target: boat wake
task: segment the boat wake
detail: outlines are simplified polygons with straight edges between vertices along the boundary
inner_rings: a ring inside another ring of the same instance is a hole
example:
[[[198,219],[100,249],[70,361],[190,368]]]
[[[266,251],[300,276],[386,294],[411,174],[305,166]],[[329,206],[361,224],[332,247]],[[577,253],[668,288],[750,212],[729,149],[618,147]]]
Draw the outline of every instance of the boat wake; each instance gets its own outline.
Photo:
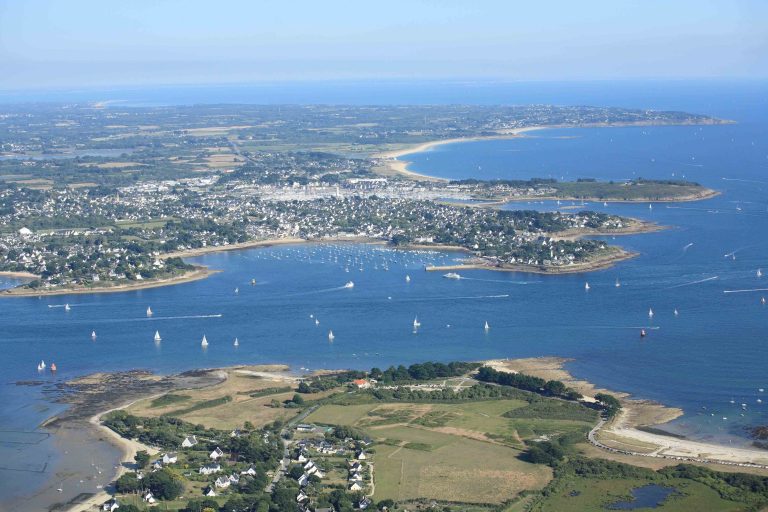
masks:
[[[726,294],[735,293],[747,293],[751,292],[768,291],[768,288],[755,288],[753,289],[743,289],[729,290],[725,290],[722,292]]]
[[[714,276],[710,277],[694,281],[675,285],[668,287],[664,289],[672,289],[682,287],[689,286],[702,283],[719,279],[719,276]]]
[[[137,318],[136,320],[152,321],[155,320],[165,320],[188,319],[193,319],[216,318],[221,318],[224,314],[210,314],[206,315],[197,315],[175,316],[155,317]]]
[[[466,277],[461,276],[461,280],[471,280],[475,281],[488,282],[509,284],[520,285],[539,284],[539,282],[517,281],[512,281],[496,279],[489,279]]]
[[[509,298],[510,294],[498,294],[494,295],[465,296],[452,296],[448,297],[440,296],[413,298],[401,299],[393,302],[417,302],[432,301],[455,300],[475,300],[492,299]]]

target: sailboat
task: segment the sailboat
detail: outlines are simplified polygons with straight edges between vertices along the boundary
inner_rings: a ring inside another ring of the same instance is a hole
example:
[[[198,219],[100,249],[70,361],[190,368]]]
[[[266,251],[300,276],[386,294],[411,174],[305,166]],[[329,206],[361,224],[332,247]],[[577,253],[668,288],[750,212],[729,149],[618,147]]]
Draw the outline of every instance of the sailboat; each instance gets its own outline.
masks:
[[[640,337],[645,337],[646,335],[646,331],[645,329],[641,329],[640,332]]]
[[[653,318],[654,314],[652,309],[650,307],[649,310],[648,314],[649,318]]]
[[[239,346],[239,342],[237,337],[236,337],[233,344],[236,348],[237,347]]]
[[[70,307],[68,303],[64,306],[65,311],[70,311],[71,308]]]
[[[239,294],[239,289],[237,286],[234,290],[235,295],[236,294]]]
[[[50,368],[51,372],[56,372],[57,370],[56,364],[54,363],[52,363]]]
[[[41,371],[45,369],[46,367],[45,361],[41,360],[37,367],[38,371]]]
[[[585,285],[585,290],[588,291],[590,290],[590,286],[588,282],[586,282]]]
[[[759,279],[763,275],[761,269],[758,269],[756,273],[756,275]]]
[[[409,283],[411,280],[410,276],[408,275],[406,275],[405,279],[406,283]]]
[[[329,341],[333,341],[335,337],[332,330],[329,330],[328,337]]]
[[[160,342],[162,339],[160,335],[159,331],[156,331],[154,337],[154,341],[156,342]]]
[[[616,288],[621,287],[621,284],[618,278],[617,278],[615,282],[615,286]]]
[[[204,335],[201,342],[201,346],[206,347],[207,347],[209,343],[208,342],[206,336]]]
[[[761,297],[761,304],[765,305],[766,303],[766,299],[765,297]]]
[[[148,306],[146,311],[146,315],[147,317],[151,317],[153,314],[153,313],[150,306]]]
[[[418,320],[418,317],[415,317],[413,321],[413,325],[414,329],[415,329],[421,326],[421,324]]]
[[[254,279],[252,279],[250,283],[252,286],[255,285],[256,285],[256,280]]]
[[[315,319],[315,324],[317,327],[320,323],[318,319]]]
[[[348,281],[344,286],[345,289],[350,289],[355,287],[353,286],[355,286],[353,281]]]
[[[490,327],[487,321],[485,321],[484,325],[484,329],[485,331],[489,331]]]
[[[94,330],[93,332],[92,330],[91,337],[94,341],[97,337],[97,336]]]
[[[676,307],[674,310],[674,315],[677,316],[679,315],[678,309]]]

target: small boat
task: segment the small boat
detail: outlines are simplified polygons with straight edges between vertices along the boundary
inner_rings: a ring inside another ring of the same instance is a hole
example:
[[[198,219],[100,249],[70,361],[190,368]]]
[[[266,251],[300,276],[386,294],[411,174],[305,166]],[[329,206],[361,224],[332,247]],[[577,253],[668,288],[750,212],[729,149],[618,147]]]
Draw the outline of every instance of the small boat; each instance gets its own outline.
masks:
[[[156,331],[154,337],[154,341],[156,342],[160,342],[162,339],[160,335],[159,331]]]
[[[96,332],[94,331],[92,331],[91,335],[91,339],[95,340],[97,337]]]
[[[607,202],[604,202],[603,205],[605,207],[607,207],[608,206]]]
[[[649,310],[648,314],[649,318],[653,318],[654,314],[653,310],[650,307]]]
[[[410,276],[408,275],[406,275],[405,279],[406,283],[409,283],[411,280]]]
[[[146,311],[146,315],[147,317],[151,317],[153,314],[153,313],[150,306],[148,306]]]
[[[239,294],[239,289],[237,286],[234,290],[235,295],[236,294]]]
[[[315,319],[315,324],[317,327],[320,323],[318,319]]]
[[[585,290],[588,291],[590,290],[590,286],[588,282],[586,282],[585,285]]]
[[[42,361],[37,365],[38,371],[41,371],[45,369],[46,368],[46,364],[45,364],[44,360],[40,360]]]
[[[233,344],[235,348],[239,346],[239,342],[237,337],[236,337]]]
[[[617,278],[615,282],[615,286],[616,288],[621,287],[621,284],[618,278]]]
[[[256,285],[256,280],[254,279],[253,278],[250,282],[250,284],[253,285],[251,286]]]
[[[763,275],[761,269],[758,269],[756,273],[756,275],[759,279]]]
[[[765,297],[761,297],[761,304],[765,305],[766,303],[766,299]]]
[[[56,364],[54,363],[52,363],[50,368],[51,372],[56,372],[57,370]]]
[[[457,279],[455,280],[461,279],[461,277],[458,273],[452,272],[450,272],[443,275],[444,278],[453,279]]]
[[[484,329],[485,331],[489,331],[490,327],[487,321],[485,321],[484,325]]]
[[[676,309],[678,308],[675,308],[673,314],[674,312],[674,316],[678,316],[679,314],[678,310]]]
[[[332,330],[329,330],[328,337],[329,341],[333,341],[335,338],[335,337]]]
[[[64,307],[65,311],[70,311],[71,309],[71,308],[67,302]]]
[[[640,337],[646,337],[647,334],[645,329],[641,329],[640,332]]]
[[[651,204],[648,205],[649,209],[653,209],[653,205]]]
[[[350,281],[346,283],[343,288],[348,289],[354,288],[354,282],[352,281]]]
[[[421,324],[418,320],[418,317],[415,317],[413,321],[413,325],[414,329],[415,329],[421,326]]]
[[[205,347],[209,344],[205,335],[204,335],[201,342],[201,346]]]

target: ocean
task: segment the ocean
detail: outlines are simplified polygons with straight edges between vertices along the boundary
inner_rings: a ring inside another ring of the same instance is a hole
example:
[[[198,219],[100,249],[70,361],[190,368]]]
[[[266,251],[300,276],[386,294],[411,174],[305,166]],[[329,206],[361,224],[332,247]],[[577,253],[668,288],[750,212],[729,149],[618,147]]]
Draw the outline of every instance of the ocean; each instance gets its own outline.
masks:
[[[107,482],[108,474],[81,482],[60,475],[67,456],[55,440],[36,433],[38,425],[61,408],[47,400],[44,386],[15,384],[40,379],[51,385],[54,378],[35,369],[41,359],[58,364],[57,381],[93,372],[142,368],[164,373],[244,363],[288,363],[295,369],[386,367],[391,364],[507,357],[560,356],[574,359],[567,367],[576,376],[606,387],[682,408],[686,414],[665,428],[698,439],[747,445],[746,427],[768,423],[768,397],[760,404],[761,388],[768,389],[765,367],[768,362],[768,308],[759,302],[765,291],[739,291],[768,288],[768,138],[768,106],[765,82],[702,82],[644,82],[557,84],[396,84],[283,87],[180,89],[174,98],[168,91],[85,91],[41,97],[0,94],[0,101],[75,101],[121,99],[137,105],[233,101],[341,103],[529,103],[584,104],[683,110],[729,118],[737,124],[710,126],[556,129],[532,132],[525,138],[449,144],[409,157],[413,171],[444,177],[596,179],[667,178],[692,180],[723,192],[713,199],[687,203],[565,205],[648,219],[670,228],[654,233],[605,239],[641,254],[610,269],[587,274],[552,276],[472,270],[460,272],[464,279],[452,280],[424,271],[425,264],[450,264],[463,258],[460,253],[395,250],[379,245],[343,244],[283,246],[204,255],[189,261],[224,270],[207,279],[175,286],[115,294],[1,300],[0,402],[0,501],[5,503],[55,482],[63,487],[62,500]],[[506,208],[551,209],[559,206],[550,202],[521,202]],[[417,314],[422,326],[414,334],[411,322]],[[156,345],[151,338],[157,329],[164,339]],[[204,351],[199,344],[204,334],[211,344]],[[640,327],[648,328],[648,337],[639,339]],[[144,314],[148,305],[155,312],[151,319]]]

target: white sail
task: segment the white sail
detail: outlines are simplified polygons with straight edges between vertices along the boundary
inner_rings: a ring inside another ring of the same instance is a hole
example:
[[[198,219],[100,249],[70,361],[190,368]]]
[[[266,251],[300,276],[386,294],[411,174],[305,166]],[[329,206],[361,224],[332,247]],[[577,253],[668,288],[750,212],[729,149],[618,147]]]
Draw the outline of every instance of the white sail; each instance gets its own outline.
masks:
[[[330,330],[328,334],[328,337],[329,341],[333,341],[335,337],[332,330]]]
[[[160,335],[159,331],[156,331],[154,337],[154,341],[158,342],[162,340],[161,336]]]
[[[147,317],[151,317],[153,314],[151,307],[148,306],[146,312]]]
[[[406,275],[405,280],[408,284],[411,280],[411,279],[409,275]]]
[[[654,313],[652,309],[650,307],[649,310],[648,314],[649,318],[652,318],[654,315]]]
[[[677,316],[679,315],[678,309],[676,307],[674,310],[674,315]]]
[[[617,288],[621,286],[621,284],[618,278],[617,278],[615,283],[615,287],[617,287]]]
[[[316,326],[320,324],[319,320],[317,319],[315,319],[315,324]]]
[[[485,321],[484,328],[484,330],[488,331],[490,328],[490,327],[487,321]]]
[[[237,347],[239,346],[239,342],[237,337],[236,337],[233,344],[236,348]]]
[[[71,308],[70,307],[68,303],[64,306],[65,311],[70,311]]]
[[[92,339],[96,339],[97,337],[96,333],[94,332],[96,331],[92,331],[91,336]]]
[[[201,342],[201,345],[205,347],[206,346],[208,346],[208,342],[206,336],[204,335]]]
[[[418,317],[415,317],[413,321],[413,327],[416,328],[420,327],[421,325],[422,324],[418,321]]]
[[[355,286],[353,281],[348,281],[344,286],[344,288],[349,289],[354,288],[354,286]]]
[[[588,282],[586,282],[585,285],[585,290],[590,290],[590,286]]]
[[[762,277],[763,274],[762,273],[761,269],[758,269],[756,273],[757,277]]]

